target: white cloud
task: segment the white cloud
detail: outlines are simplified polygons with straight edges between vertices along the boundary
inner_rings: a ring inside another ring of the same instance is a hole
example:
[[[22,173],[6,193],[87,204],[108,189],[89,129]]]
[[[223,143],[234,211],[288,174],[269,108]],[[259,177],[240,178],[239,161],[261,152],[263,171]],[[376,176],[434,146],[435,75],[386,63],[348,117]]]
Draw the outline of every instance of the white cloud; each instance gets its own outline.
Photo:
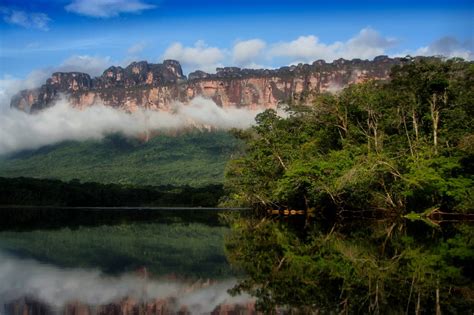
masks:
[[[135,136],[144,133],[148,130],[174,130],[186,127],[229,129],[230,128],[246,128],[253,125],[255,116],[264,109],[252,110],[241,108],[221,108],[211,100],[197,97],[188,104],[175,103],[172,112],[139,110],[131,114],[112,107],[99,104],[83,109],[74,108],[66,100],[60,100],[53,106],[33,115],[14,109],[6,111],[0,115],[0,155],[19,150],[38,148],[42,146],[68,140],[101,139],[111,133],[122,133],[128,136]]]
[[[0,80],[0,115],[9,109],[11,99],[15,94],[24,89],[30,89],[35,88],[43,84],[49,76],[50,76],[51,72],[45,69],[39,69],[31,72],[25,79],[21,79],[14,77],[10,75],[4,75]]]
[[[9,108],[11,98],[20,91],[24,89],[31,89],[39,87],[46,82],[53,72],[69,72],[71,71],[87,73],[92,76],[98,76],[102,74],[105,69],[113,64],[110,57],[106,57],[82,55],[74,55],[63,61],[59,66],[34,70],[27,75],[25,79],[17,78],[7,74],[0,78],[0,113]]]
[[[222,62],[226,56],[227,52],[216,47],[210,47],[203,41],[198,41],[191,47],[186,47],[178,42],[174,43],[167,48],[163,55],[163,59],[176,59],[184,66],[194,70],[198,69],[209,72],[214,72],[216,67],[222,67]]]
[[[385,54],[386,50],[396,45],[397,41],[396,39],[388,37],[384,37],[378,32],[371,28],[364,28],[354,37],[345,43],[343,48],[341,52],[341,56],[348,58],[357,58],[370,59],[379,55]]]
[[[304,60],[305,62],[309,62],[312,60],[321,59],[334,58],[334,52],[338,50],[343,45],[341,42],[337,42],[331,45],[327,45],[323,43],[320,43],[318,37],[312,35],[307,36],[301,36],[294,40],[290,42],[282,42],[274,45],[270,52],[272,57],[289,57],[300,60]]]
[[[119,15],[123,13],[138,13],[147,10],[156,8],[156,6],[151,4],[146,3],[140,0],[75,0],[64,8],[68,11],[75,13],[86,16],[101,18],[105,18],[114,17]]]
[[[0,80],[0,115],[9,108],[11,97],[17,93],[18,91],[22,89],[20,86],[22,80],[16,78],[10,75],[4,75]]]
[[[203,41],[199,41],[189,48],[178,42],[168,47],[164,54],[164,58],[169,58],[178,60],[186,67],[191,70],[202,70],[208,72],[214,72],[214,68],[232,64],[237,66],[249,68],[263,68],[262,64],[273,64],[278,59],[278,66],[286,64],[311,63],[316,60],[323,59],[328,62],[341,58],[350,59],[356,58],[365,59],[371,59],[380,55],[400,56],[411,55],[440,55],[448,57],[459,57],[470,60],[474,59],[473,48],[473,41],[462,42],[452,37],[444,37],[427,46],[414,50],[396,52],[396,48],[400,41],[396,38],[387,36],[370,27],[365,27],[352,37],[345,41],[323,42],[315,35],[300,36],[292,40],[274,43],[267,43],[263,40],[258,38],[242,41],[237,41],[230,50],[219,47],[208,47]]]
[[[396,40],[392,38],[383,37],[376,31],[370,28],[363,28],[357,35],[345,42],[336,41],[328,44],[320,42],[319,38],[313,35],[301,36],[294,40],[289,42],[281,42],[274,45],[270,51],[270,57],[288,57],[294,59],[301,60],[305,62],[311,62],[318,59],[323,59],[327,61],[331,61],[342,57],[347,59],[358,58],[372,58],[378,55],[384,54],[386,50],[396,44]]]
[[[232,51],[232,55],[233,61],[236,65],[248,67],[253,64],[262,57],[263,52],[266,46],[266,44],[263,40],[259,39],[252,39],[245,41],[240,41],[235,44]]]
[[[412,54],[416,56],[418,55],[431,56],[442,56],[450,58],[453,57],[459,57],[468,60],[473,60],[474,58],[473,45],[472,41],[463,43],[457,39],[449,36],[445,36],[435,41],[429,45],[418,49]]]
[[[73,55],[64,61],[59,67],[55,68],[53,72],[56,71],[68,72],[72,71],[81,72],[87,73],[92,76],[98,76],[102,74],[105,69],[112,65],[111,58],[107,56],[107,57],[94,56],[84,55]]]
[[[25,28],[33,28],[45,31],[49,31],[48,23],[52,20],[46,14],[37,12],[28,12],[20,10],[16,10],[7,8],[1,8],[0,11],[2,13],[4,21],[10,24],[17,25],[21,26]]]
[[[140,43],[136,43],[128,48],[127,51],[128,54],[131,55],[135,55],[140,53],[145,49],[146,45],[146,43],[142,42],[138,42]]]

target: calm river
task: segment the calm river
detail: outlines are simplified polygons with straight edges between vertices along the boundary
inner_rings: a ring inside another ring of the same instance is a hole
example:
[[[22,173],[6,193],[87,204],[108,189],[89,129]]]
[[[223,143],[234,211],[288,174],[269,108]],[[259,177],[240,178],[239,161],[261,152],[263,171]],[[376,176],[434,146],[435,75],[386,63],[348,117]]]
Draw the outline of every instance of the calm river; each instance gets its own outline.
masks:
[[[198,208],[194,209],[162,208],[3,208],[0,226],[0,314],[204,314],[254,314],[252,299],[247,296],[232,297],[226,291],[235,284],[236,274],[227,263],[224,252],[224,238],[229,231],[228,227],[220,223],[219,215],[223,210]]]

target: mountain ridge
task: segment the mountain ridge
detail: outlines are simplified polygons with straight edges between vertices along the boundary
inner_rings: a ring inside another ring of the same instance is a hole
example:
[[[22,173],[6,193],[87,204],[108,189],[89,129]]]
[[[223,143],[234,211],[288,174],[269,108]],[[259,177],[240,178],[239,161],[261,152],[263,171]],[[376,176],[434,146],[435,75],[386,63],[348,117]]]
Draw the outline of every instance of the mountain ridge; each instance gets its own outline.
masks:
[[[319,59],[311,64],[303,64],[281,67],[277,69],[243,69],[236,67],[217,68],[215,75],[199,70],[192,72],[186,77],[183,73],[180,63],[175,60],[165,60],[160,64],[149,63],[145,61],[133,62],[126,67],[112,66],[106,69],[101,76],[93,78],[88,74],[79,72],[56,72],[39,88],[20,91],[11,99],[11,107],[28,112],[35,112],[51,106],[63,93],[74,106],[82,108],[101,102],[106,105],[132,112],[140,108],[155,110],[170,111],[174,102],[186,103],[198,95],[211,99],[221,107],[276,108],[279,103],[294,99],[309,91],[320,93],[340,89],[350,84],[363,82],[370,79],[388,80],[391,67],[421,59],[434,57],[418,57],[392,58],[385,56],[379,56],[370,61],[358,59],[346,60],[341,58],[329,63]]]

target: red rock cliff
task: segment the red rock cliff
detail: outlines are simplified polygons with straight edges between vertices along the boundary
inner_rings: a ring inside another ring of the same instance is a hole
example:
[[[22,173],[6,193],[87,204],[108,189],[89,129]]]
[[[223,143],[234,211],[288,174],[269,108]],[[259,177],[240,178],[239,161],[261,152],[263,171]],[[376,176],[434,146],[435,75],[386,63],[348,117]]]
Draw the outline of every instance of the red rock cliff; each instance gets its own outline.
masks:
[[[184,75],[178,61],[166,60],[161,64],[151,64],[144,61],[133,63],[126,67],[109,67],[100,77],[92,78],[87,74],[75,72],[63,73],[54,73],[41,88],[22,91],[12,98],[11,106],[26,111],[37,111],[49,106],[63,94],[76,106],[81,107],[89,106],[99,101],[107,105],[129,111],[133,111],[140,107],[156,110],[168,110],[174,101],[186,102],[197,96],[210,98],[223,107],[275,108],[279,102],[286,102],[303,94],[307,91],[323,92],[337,90],[350,84],[372,79],[387,80],[392,66],[411,61],[410,59],[379,56],[372,61],[356,59],[350,60],[338,59],[331,63],[319,60],[311,64],[302,64],[272,70],[262,69],[242,69],[234,67],[218,68],[215,74],[210,74],[200,71],[190,73],[187,79]]]

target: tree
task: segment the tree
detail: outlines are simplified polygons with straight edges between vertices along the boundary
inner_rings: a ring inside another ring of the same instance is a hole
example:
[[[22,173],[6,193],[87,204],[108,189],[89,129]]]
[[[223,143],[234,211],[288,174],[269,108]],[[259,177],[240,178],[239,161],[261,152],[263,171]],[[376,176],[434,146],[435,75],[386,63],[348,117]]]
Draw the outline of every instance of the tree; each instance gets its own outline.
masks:
[[[242,269],[247,276],[233,291],[245,291],[257,297],[260,308],[269,312],[279,305],[301,308],[303,313],[313,310],[347,313],[435,313],[441,311],[448,313],[462,313],[474,307],[468,296],[472,293],[473,229],[460,224],[467,215],[472,215],[474,207],[473,128],[474,92],[474,69],[472,63],[456,59],[445,61],[430,58],[413,60],[402,67],[393,68],[390,82],[371,82],[349,86],[338,94],[318,94],[312,104],[291,105],[286,118],[278,117],[274,111],[268,111],[258,116],[256,126],[240,134],[246,145],[245,153],[228,165],[225,187],[230,194],[226,204],[254,207],[253,215],[231,218],[232,232],[227,241],[228,256],[232,263]],[[276,208],[306,210],[307,217],[302,224],[288,224],[268,217],[266,210]],[[447,215],[454,224],[441,228],[427,217],[435,213],[440,216]],[[416,222],[403,222],[407,217]]]

